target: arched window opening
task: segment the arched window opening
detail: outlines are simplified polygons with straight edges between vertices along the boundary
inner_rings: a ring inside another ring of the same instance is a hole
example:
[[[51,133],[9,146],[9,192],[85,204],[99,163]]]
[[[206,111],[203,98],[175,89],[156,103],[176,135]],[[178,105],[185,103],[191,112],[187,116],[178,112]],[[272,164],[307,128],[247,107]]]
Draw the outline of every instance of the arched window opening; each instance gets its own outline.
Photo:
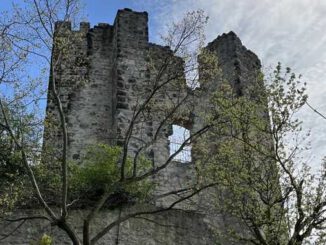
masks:
[[[184,143],[190,136],[190,131],[187,129],[178,125],[172,125],[173,133],[169,138],[170,146],[170,156],[180,150],[180,148]],[[192,160],[191,155],[191,146],[192,145],[188,144],[183,147],[183,148],[172,160],[180,162],[184,163],[193,161]]]

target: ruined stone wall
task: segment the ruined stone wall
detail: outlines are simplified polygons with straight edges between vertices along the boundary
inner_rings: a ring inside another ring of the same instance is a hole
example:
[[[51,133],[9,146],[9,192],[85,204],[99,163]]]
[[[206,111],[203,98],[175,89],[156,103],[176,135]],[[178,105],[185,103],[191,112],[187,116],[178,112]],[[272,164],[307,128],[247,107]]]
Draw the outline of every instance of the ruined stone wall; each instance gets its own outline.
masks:
[[[113,27],[107,24],[103,24],[94,27],[87,32],[86,48],[87,56],[84,61],[87,63],[87,80],[76,82],[81,84],[74,91],[69,102],[69,109],[67,115],[67,124],[69,135],[69,151],[68,155],[70,159],[76,160],[80,159],[80,155],[88,145],[96,143],[105,143],[109,144],[116,133],[112,129],[114,114],[113,100],[115,85],[112,76],[112,65],[113,49],[112,45],[113,37]],[[63,80],[68,79],[64,76]]]
[[[148,38],[147,13],[138,13],[130,11],[118,11],[117,17],[114,24],[116,41],[116,50],[117,54],[115,64],[115,69],[117,81],[117,85],[116,96],[117,100],[115,117],[118,136],[118,145],[122,145],[124,138],[137,106],[143,102],[144,98],[144,94],[149,76],[149,72],[147,68],[146,61],[148,54]],[[150,125],[139,125],[130,144],[136,151],[141,141],[146,140],[146,136],[151,130]]]
[[[56,80],[50,79],[48,103],[46,116],[50,123],[45,126],[45,146],[51,146],[55,149],[59,148],[63,137],[56,128],[59,124],[54,101],[51,95],[51,82],[55,82],[63,104],[68,130],[68,159],[79,161],[88,145],[102,143],[121,146],[124,142],[125,135],[136,111],[162,81],[170,81],[168,85],[155,94],[153,101],[148,108],[135,122],[135,127],[127,149],[132,156],[142,149],[157,167],[162,164],[169,158],[169,136],[172,132],[172,124],[183,126],[193,133],[204,125],[203,112],[209,111],[209,98],[216,90],[221,79],[228,79],[239,94],[242,89],[255,79],[260,67],[259,59],[244,47],[234,33],[224,34],[208,45],[208,49],[217,55],[223,77],[218,77],[195,91],[187,88],[183,70],[183,60],[174,56],[170,48],[148,43],[148,13],[139,13],[127,9],[118,11],[114,24],[100,24],[92,28],[86,23],[81,24],[80,30],[71,30],[70,23],[57,23],[56,38],[65,37],[75,41],[66,58],[54,71]],[[197,245],[214,244],[216,226],[223,230],[224,222],[233,223],[237,221],[215,214],[205,192],[174,210],[155,216],[146,217],[153,221],[132,219],[120,225],[120,244],[160,244],[164,245],[175,244],[192,244]],[[194,163],[174,162],[153,178],[156,183],[156,193],[160,194],[187,186],[196,181]],[[47,222],[37,223],[27,223],[14,237],[9,239],[7,244],[27,244],[44,232],[54,236],[56,244],[70,244],[62,231],[52,230]],[[96,230],[104,226],[115,214],[104,210],[97,219],[92,229]],[[81,231],[80,227],[82,218],[85,214],[86,210],[76,210],[70,215],[76,229]],[[169,114],[171,106],[180,102],[189,105],[178,108],[173,117],[166,121],[164,126],[160,127],[161,123]],[[108,244],[116,238],[116,230],[114,229],[99,242],[99,244]],[[157,206],[167,206],[173,199],[155,202]],[[166,71],[161,76],[160,67],[165,67]],[[53,56],[58,55],[54,46]],[[221,244],[229,244],[221,239]]]
[[[191,133],[195,133],[207,124],[207,115],[211,115],[212,109],[212,96],[217,92],[221,85],[225,82],[231,86],[235,96],[245,96],[252,97],[252,92],[251,87],[256,86],[263,81],[258,79],[261,67],[260,61],[257,56],[245,47],[239,38],[232,32],[217,37],[217,38],[206,46],[206,49],[217,58],[220,71],[215,74],[215,77],[209,80],[199,79],[201,86],[194,91],[194,103],[195,105],[193,115],[193,125],[191,129]],[[227,191],[224,190],[218,189],[210,189],[199,194],[197,200],[197,210],[203,211],[207,216],[212,218],[207,219],[207,224],[209,224],[222,234],[226,234],[230,228],[243,235],[248,234],[244,225],[237,219],[231,216],[230,213],[221,211],[217,215],[216,208],[216,204],[217,200],[222,200]],[[200,166],[205,166],[205,161],[210,162],[210,156],[214,156],[218,147],[218,142],[224,141],[221,135],[217,136],[213,134],[208,136],[201,142],[195,142],[193,145],[193,157],[194,161],[201,161]],[[221,244],[231,244],[231,241],[226,241],[220,238]],[[202,149],[206,152],[204,156]],[[235,175],[238,173],[232,173]]]
[[[138,218],[130,219],[122,224],[119,228],[119,235],[117,232],[117,227],[113,229],[101,239],[98,243],[100,245],[117,244],[115,241],[118,240],[119,245],[202,245],[215,244],[213,232],[209,232],[210,228],[202,214],[194,213],[186,213],[180,210],[172,210],[172,211],[150,216],[147,215],[145,219]],[[67,235],[56,227],[51,226],[49,222],[45,220],[34,221],[27,221],[9,238],[0,242],[0,244],[13,245],[29,245],[33,242],[37,242],[44,234],[50,235],[53,239],[54,245],[72,245]],[[118,211],[99,211],[98,216],[93,220],[92,231],[98,231],[106,225],[108,220],[116,219],[118,215]],[[78,231],[78,235],[82,238],[82,229],[83,219],[87,215],[87,211],[83,210],[75,210],[70,212],[70,220],[74,228]],[[7,222],[0,222],[1,227],[4,234],[11,232],[17,225],[17,223]],[[32,210],[25,210],[14,213],[16,214],[11,218],[45,214]]]
[[[228,81],[232,86],[236,94],[240,95],[244,95],[247,87],[259,82],[259,77],[261,66],[260,60],[258,58],[254,53],[241,44],[241,40],[237,37],[235,33],[231,31],[227,34],[223,34],[213,41],[207,45],[207,49],[212,52],[215,53],[218,58],[218,62],[220,67],[222,71],[222,78]],[[218,82],[216,80],[209,84],[210,87],[217,86]]]
[[[79,115],[76,115],[81,109],[90,105],[88,105],[79,103],[82,99],[80,96],[80,90],[85,85],[88,80],[88,66],[87,55],[88,49],[87,34],[88,30],[87,25],[82,23],[79,31],[71,31],[71,23],[67,22],[57,22],[55,28],[56,28],[54,44],[51,63],[52,65],[50,73],[49,91],[53,91],[53,84],[55,84],[55,88],[60,97],[67,124],[70,129],[69,134],[70,136],[74,135],[75,131],[78,127],[85,127],[84,123],[79,124],[75,124],[79,119]],[[60,129],[60,123],[58,109],[55,99],[52,93],[48,92],[48,97],[46,111],[46,119],[44,136],[47,140],[44,141],[44,149],[52,151],[56,151],[62,147],[62,132]],[[75,139],[69,142],[74,145],[80,146],[80,139]],[[70,108],[77,103],[81,104],[73,107],[74,111]],[[69,121],[71,114],[74,114],[70,123]],[[57,52],[57,47],[60,47],[60,52]],[[73,145],[69,150],[70,152],[73,148]],[[87,130],[94,130],[92,127]],[[56,61],[60,59],[60,63]],[[56,156],[60,154],[52,154]]]
[[[54,68],[57,89],[62,101],[67,123],[69,148],[68,155],[69,159],[77,160],[81,158],[80,154],[84,152],[88,145],[99,143],[114,144],[122,144],[124,135],[130,122],[134,106],[141,101],[146,85],[145,80],[149,78],[146,63],[148,44],[147,13],[139,13],[121,9],[118,13],[113,26],[102,23],[90,29],[88,23],[82,23],[80,30],[71,30],[71,23],[58,23],[55,37],[56,41],[63,37],[65,42],[73,41],[70,50],[63,57],[63,61]],[[45,144],[59,147],[57,143],[63,141],[59,130],[52,130],[60,124],[54,100],[51,95],[51,85],[49,91],[47,111],[47,120],[55,126],[45,126]],[[53,56],[56,58],[62,51],[54,46]],[[137,132],[140,136],[145,133]]]

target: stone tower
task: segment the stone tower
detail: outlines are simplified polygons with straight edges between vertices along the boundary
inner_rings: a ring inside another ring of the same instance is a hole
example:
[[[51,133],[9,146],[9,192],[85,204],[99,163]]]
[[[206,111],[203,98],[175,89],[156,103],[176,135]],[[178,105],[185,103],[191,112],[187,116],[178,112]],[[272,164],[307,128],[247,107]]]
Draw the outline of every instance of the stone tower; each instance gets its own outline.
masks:
[[[130,138],[128,150],[132,156],[155,138],[155,142],[145,151],[156,167],[162,165],[170,156],[169,137],[172,133],[172,123],[188,128],[191,135],[202,126],[201,116],[195,113],[205,108],[208,95],[216,90],[220,77],[212,81],[207,88],[199,88],[200,92],[189,92],[183,73],[183,60],[173,55],[170,48],[148,43],[148,16],[146,12],[135,12],[128,9],[119,10],[113,25],[101,23],[91,29],[89,23],[80,23],[80,30],[72,30],[69,22],[56,23],[56,38],[71,36],[73,40],[73,49],[67,50],[69,59],[64,60],[52,71],[57,74],[54,82],[51,75],[46,113],[47,119],[56,121],[58,117],[55,104],[51,95],[51,83],[55,83],[61,98],[68,131],[68,159],[80,161],[89,145],[100,143],[123,146],[126,134],[134,114],[134,108],[140,105],[153,90],[153,78],[160,72],[155,69],[168,57],[170,61],[167,70],[173,70],[173,74],[178,76],[178,83],[173,83],[155,95],[155,100],[163,105],[168,105],[186,97],[185,101],[191,102],[191,108],[182,108],[159,132],[160,122],[164,119],[161,108],[151,108],[151,112],[140,117]],[[193,204],[181,205],[176,209],[153,216],[147,217],[151,222],[139,219],[130,219],[119,226],[119,244],[167,244],[192,244],[196,245],[215,244],[215,231],[212,224],[222,227],[225,218],[200,211],[204,201],[197,197],[192,200]],[[256,55],[244,47],[239,38],[231,32],[218,37],[206,47],[218,57],[223,78],[229,81],[238,95],[243,95],[246,86],[256,79],[262,65]],[[157,193],[172,191],[195,179],[194,164],[175,161],[154,177],[157,184]],[[62,136],[55,126],[46,125],[44,147],[50,147],[55,151],[62,143]],[[27,232],[21,232],[15,239],[34,236],[48,232],[50,225],[44,224]],[[104,226],[106,220],[113,218],[104,210],[100,217],[96,218],[94,230]],[[58,244],[69,244],[63,233],[56,230],[52,232]],[[72,218],[77,228],[81,221],[84,210],[72,211]],[[117,232],[114,230],[99,241],[99,244],[107,244],[115,239]],[[163,206],[168,205],[168,200],[155,205]],[[188,94],[201,94],[198,99]],[[58,54],[54,45],[53,56]],[[187,110],[192,112],[190,117]]]

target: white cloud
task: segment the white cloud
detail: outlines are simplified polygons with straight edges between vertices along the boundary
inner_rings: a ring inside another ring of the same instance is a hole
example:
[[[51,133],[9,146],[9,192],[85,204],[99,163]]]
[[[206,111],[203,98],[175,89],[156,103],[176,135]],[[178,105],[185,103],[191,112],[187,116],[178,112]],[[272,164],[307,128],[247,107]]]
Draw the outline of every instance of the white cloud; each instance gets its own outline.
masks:
[[[143,2],[153,18],[155,30],[161,30],[165,24],[173,19],[182,17],[185,12],[199,8],[204,10],[209,15],[210,19],[207,29],[207,40],[211,41],[224,32],[234,31],[241,39],[245,46],[255,52],[260,58],[265,67],[274,66],[278,60],[286,66],[292,67],[295,72],[303,75],[303,79],[308,82],[309,102],[326,115],[326,101],[322,98],[326,96],[326,1],[322,0],[201,0],[169,0],[165,1],[153,0],[147,0]],[[301,114],[305,126],[311,128],[312,132],[311,139],[315,165],[322,156],[326,154],[326,121],[307,108]]]

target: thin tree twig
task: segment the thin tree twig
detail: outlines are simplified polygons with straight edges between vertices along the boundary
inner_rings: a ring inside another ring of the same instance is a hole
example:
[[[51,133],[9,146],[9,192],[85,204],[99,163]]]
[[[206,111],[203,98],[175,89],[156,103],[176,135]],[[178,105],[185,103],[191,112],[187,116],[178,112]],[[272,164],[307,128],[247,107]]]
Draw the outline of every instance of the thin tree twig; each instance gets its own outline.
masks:
[[[320,116],[324,119],[326,120],[326,116],[325,116],[312,106],[307,102],[309,101],[304,102],[308,105],[308,107]]]

